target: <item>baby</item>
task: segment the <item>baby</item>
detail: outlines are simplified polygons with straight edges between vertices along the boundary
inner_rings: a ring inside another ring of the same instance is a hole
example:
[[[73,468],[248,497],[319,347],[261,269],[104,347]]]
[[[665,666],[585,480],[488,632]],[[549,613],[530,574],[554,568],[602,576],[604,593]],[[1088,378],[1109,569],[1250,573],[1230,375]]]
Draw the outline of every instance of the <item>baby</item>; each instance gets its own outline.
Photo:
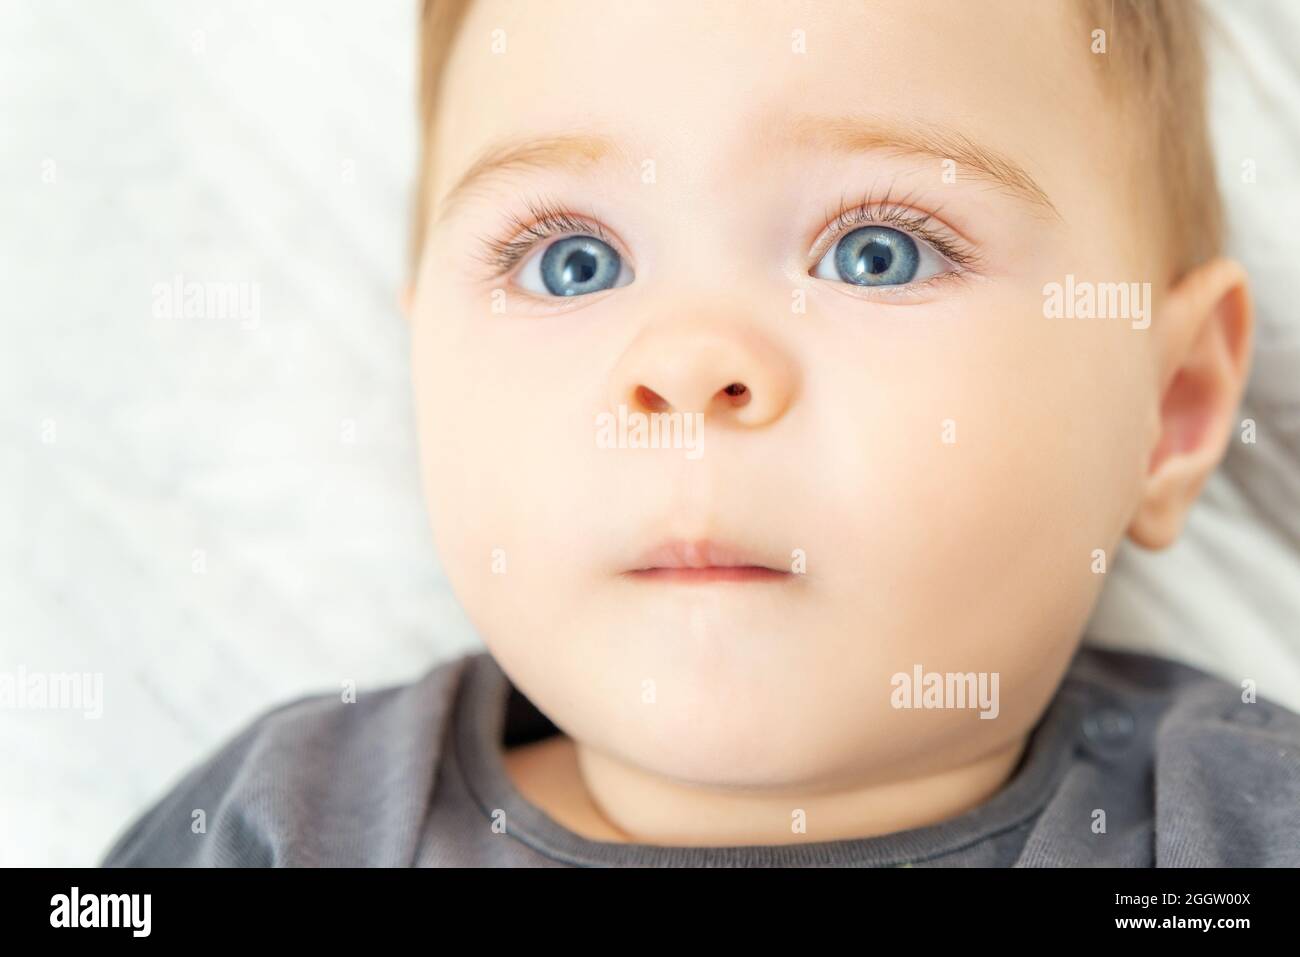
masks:
[[[1222,219],[1208,134],[1197,8],[1180,0],[971,3],[785,0],[426,0],[421,24],[420,159],[408,315],[424,485],[436,544],[452,586],[489,650],[438,663],[415,682],[347,696],[316,694],[269,710],[200,764],[117,838],[104,865],[1121,865],[1300,865],[1300,717],[1238,685],[1163,659],[1080,647],[1083,633],[1122,538],[1154,550],[1170,545],[1235,431],[1252,348],[1253,311],[1243,268],[1220,254]]]

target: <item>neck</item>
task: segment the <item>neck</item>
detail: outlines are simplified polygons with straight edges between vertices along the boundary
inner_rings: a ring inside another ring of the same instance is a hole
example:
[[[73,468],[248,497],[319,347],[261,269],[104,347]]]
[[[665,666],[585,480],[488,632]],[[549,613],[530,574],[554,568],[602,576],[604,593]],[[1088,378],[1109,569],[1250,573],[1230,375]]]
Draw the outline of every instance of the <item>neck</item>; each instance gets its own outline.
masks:
[[[926,775],[882,783],[853,783],[812,793],[791,789],[747,792],[705,788],[662,777],[576,743],[577,762],[584,786],[602,819],[625,842],[677,846],[770,845],[815,842],[870,837],[939,823],[977,807],[997,792],[1013,773],[1028,740],[1027,733],[1008,745],[969,764]]]

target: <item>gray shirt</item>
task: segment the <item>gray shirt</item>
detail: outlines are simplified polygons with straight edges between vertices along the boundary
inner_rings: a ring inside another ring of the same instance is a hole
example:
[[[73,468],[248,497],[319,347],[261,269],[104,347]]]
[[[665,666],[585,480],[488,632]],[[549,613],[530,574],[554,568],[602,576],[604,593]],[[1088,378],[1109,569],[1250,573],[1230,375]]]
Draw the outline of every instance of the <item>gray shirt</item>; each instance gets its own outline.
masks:
[[[303,697],[263,713],[191,770],[119,835],[101,866],[1238,866],[1300,866],[1300,716],[1274,703],[1243,703],[1239,688],[1194,669],[1156,657],[1082,647],[1007,783],[984,804],[945,822],[877,837],[773,846],[677,847],[596,842],[564,828],[522,797],[503,768],[502,750],[556,732],[555,726],[517,690],[487,652],[471,653],[433,666],[416,681],[359,694],[351,704],[332,693]],[[192,829],[198,808],[205,812],[205,831]],[[1105,833],[1096,832],[1097,810],[1105,811]]]

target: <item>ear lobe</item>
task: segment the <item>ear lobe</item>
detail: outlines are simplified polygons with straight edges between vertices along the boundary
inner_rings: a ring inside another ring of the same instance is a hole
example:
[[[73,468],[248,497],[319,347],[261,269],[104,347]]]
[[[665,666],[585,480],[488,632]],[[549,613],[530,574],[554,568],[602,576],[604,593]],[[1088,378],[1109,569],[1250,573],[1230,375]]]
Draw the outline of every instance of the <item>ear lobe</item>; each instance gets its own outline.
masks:
[[[1141,499],[1128,530],[1129,537],[1141,546],[1157,550],[1173,544],[1206,480],[1220,462],[1236,426],[1236,416],[1249,374],[1254,320],[1246,273],[1236,261],[1220,258],[1198,266],[1169,291],[1160,320],[1163,355],[1158,439],[1153,447]]]

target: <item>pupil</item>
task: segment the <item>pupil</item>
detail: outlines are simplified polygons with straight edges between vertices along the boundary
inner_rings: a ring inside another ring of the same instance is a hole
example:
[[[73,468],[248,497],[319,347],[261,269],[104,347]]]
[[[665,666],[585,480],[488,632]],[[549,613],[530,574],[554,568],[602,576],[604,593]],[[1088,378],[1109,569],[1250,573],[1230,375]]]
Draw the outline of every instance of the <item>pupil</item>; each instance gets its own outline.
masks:
[[[565,276],[567,281],[582,284],[590,281],[597,271],[594,257],[587,251],[578,251],[571,255],[566,263]]]
[[[879,243],[872,243],[865,254],[870,263],[870,274],[875,275],[883,273],[888,269],[892,255],[888,248]]]

